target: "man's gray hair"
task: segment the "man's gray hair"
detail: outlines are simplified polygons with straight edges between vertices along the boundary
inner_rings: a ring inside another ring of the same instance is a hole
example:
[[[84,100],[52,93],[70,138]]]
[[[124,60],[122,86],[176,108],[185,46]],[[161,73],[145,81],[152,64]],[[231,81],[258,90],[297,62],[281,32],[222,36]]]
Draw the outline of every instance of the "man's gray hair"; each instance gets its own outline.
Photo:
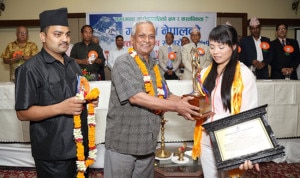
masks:
[[[136,29],[138,25],[146,23],[147,24],[151,24],[154,28],[155,30],[155,26],[154,25],[151,21],[147,20],[143,20],[135,22],[132,28],[131,35],[132,36],[134,36],[136,32]]]

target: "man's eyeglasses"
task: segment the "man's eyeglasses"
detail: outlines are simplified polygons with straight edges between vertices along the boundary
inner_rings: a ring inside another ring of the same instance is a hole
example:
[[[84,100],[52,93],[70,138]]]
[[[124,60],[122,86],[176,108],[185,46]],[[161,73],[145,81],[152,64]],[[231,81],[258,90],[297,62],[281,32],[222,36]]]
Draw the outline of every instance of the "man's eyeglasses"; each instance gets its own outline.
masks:
[[[28,32],[18,32],[18,34],[23,35],[28,35]]]
[[[286,31],[286,28],[279,28],[278,31]]]

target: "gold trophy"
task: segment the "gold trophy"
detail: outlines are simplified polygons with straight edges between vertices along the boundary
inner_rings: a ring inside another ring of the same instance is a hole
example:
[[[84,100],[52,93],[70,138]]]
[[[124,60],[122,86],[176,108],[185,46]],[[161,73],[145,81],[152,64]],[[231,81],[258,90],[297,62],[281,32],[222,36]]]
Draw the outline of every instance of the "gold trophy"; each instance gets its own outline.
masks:
[[[183,95],[183,97],[189,96],[193,96],[195,98],[189,101],[190,104],[200,107],[199,113],[201,113],[201,117],[193,116],[193,118],[198,120],[201,119],[205,119],[209,116],[214,114],[211,110],[211,103],[209,94],[206,91],[202,85],[200,78],[200,73],[202,69],[200,63],[200,58],[201,52],[200,54],[199,49],[193,47],[191,50],[191,57],[192,73],[193,79],[192,77],[193,92],[189,94]]]

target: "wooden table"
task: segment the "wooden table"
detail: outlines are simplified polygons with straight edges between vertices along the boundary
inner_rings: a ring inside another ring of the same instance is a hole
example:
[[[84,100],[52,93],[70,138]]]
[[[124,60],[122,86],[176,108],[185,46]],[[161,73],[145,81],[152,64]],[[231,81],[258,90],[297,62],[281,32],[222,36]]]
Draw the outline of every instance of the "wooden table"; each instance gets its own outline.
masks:
[[[277,138],[289,138],[300,137],[300,81],[296,80],[287,81],[283,80],[257,80],[258,98],[259,105],[268,104],[267,119],[272,128],[274,133]],[[29,122],[22,122],[17,119],[14,107],[15,102],[14,89],[14,83],[10,82],[0,82],[0,142],[29,142]],[[176,142],[189,141],[193,140],[194,122],[187,121],[179,116],[174,112],[168,112],[164,115],[167,122],[165,125],[165,142]],[[111,82],[109,81],[101,81],[97,82],[91,82],[91,88],[97,87],[101,91],[100,96],[99,105],[96,109],[96,120],[97,124],[96,129],[96,144],[103,143],[105,139],[106,118],[110,94]],[[192,86],[191,81],[185,80],[169,80],[167,82],[171,91],[175,94],[180,96],[192,92]],[[160,141],[161,135],[158,136],[158,141]]]
[[[178,166],[176,167],[155,167],[155,173],[154,178],[202,178],[204,177],[202,172],[201,167],[197,167],[199,168],[198,170],[194,170],[193,167]]]

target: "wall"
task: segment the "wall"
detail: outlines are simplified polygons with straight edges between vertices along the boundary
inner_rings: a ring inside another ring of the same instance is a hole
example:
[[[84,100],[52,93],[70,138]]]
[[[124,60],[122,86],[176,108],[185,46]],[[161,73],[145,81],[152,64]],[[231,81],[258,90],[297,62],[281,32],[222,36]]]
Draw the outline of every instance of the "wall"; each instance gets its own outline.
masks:
[[[255,16],[265,18],[300,18],[291,9],[291,5],[294,0],[221,0],[108,0],[65,0],[20,0],[4,0],[5,2],[6,8],[0,17],[0,20],[17,19],[37,19],[40,12],[46,9],[51,9],[61,7],[68,7],[70,13],[83,12],[104,12],[137,11],[182,11],[187,12],[191,11],[198,12],[198,11],[205,12],[235,12],[248,13],[249,17]]]
[[[1,13],[0,20],[38,19],[39,13],[46,9],[53,9],[61,7],[67,7],[70,14],[71,13],[100,12],[119,12],[142,11],[148,11],[189,12],[216,12],[239,13],[248,13],[248,18],[255,16],[259,18],[290,18],[292,19],[300,17],[291,9],[292,4],[294,0],[232,0],[153,0],[91,0],[53,0],[49,1],[43,0],[4,0],[6,8],[4,12]],[[15,28],[0,28],[0,52],[1,54],[8,42],[12,41],[16,39],[15,32]],[[9,80],[9,72],[8,65],[3,64],[2,59],[0,61],[0,82],[7,81]],[[30,40],[36,42],[40,50],[41,48],[41,43],[39,39],[39,28],[29,28]],[[266,36],[272,39],[275,39],[275,27],[262,27],[262,35]],[[84,21],[81,20],[71,19],[70,24],[74,24],[79,23],[79,28]],[[290,38],[294,38],[294,33],[293,28],[290,28],[288,35]],[[72,36],[72,42],[74,43],[80,40],[80,36]],[[70,29],[74,31],[79,29]]]

